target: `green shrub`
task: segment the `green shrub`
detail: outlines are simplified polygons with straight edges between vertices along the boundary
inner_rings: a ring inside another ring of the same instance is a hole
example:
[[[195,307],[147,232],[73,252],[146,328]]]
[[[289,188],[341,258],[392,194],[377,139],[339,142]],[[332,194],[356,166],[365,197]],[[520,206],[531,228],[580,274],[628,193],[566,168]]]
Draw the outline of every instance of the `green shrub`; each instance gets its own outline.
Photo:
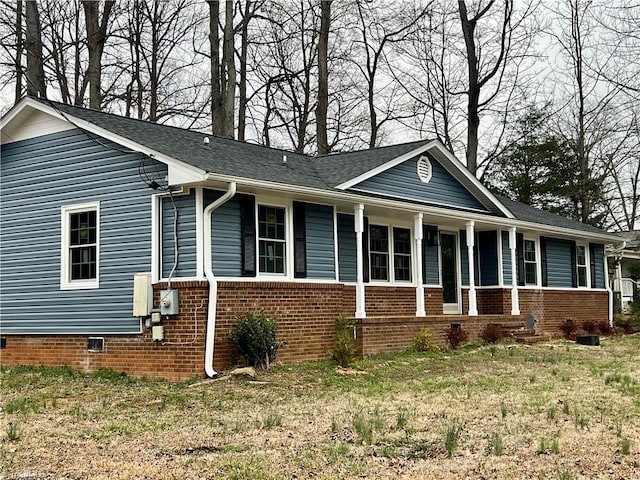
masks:
[[[433,334],[431,330],[425,328],[420,331],[413,341],[413,347],[416,351],[423,352],[439,352],[440,349],[433,339]]]
[[[336,343],[335,348],[330,351],[331,359],[337,363],[340,366],[345,368],[351,365],[357,353],[355,335],[355,325],[351,319],[344,315],[341,315],[336,322]]]
[[[276,332],[277,330],[277,323],[275,320],[268,318],[264,312],[255,313],[249,312],[237,318],[237,323],[232,329],[229,334],[229,339],[233,346],[233,358],[236,363],[242,358],[249,366],[257,366],[268,369],[270,365],[275,359],[277,351],[281,345],[277,340]]]

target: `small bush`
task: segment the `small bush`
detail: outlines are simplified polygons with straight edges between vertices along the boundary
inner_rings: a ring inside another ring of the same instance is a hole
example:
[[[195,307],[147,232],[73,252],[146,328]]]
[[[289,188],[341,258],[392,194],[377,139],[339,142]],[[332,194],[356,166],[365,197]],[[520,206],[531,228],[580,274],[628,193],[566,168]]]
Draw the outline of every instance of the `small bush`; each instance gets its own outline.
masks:
[[[493,344],[497,343],[500,339],[504,337],[504,335],[501,326],[497,324],[487,324],[483,330],[480,334],[480,338],[489,343]]]
[[[277,351],[281,345],[277,340],[276,332],[277,328],[277,322],[267,317],[265,313],[261,312],[257,314],[249,312],[237,318],[237,324],[234,326],[229,334],[229,339],[233,346],[233,358],[236,363],[242,358],[249,366],[257,366],[268,369],[270,364],[275,359]]]
[[[591,320],[587,320],[583,322],[582,327],[585,333],[590,334],[590,335],[595,334],[597,329],[597,325],[595,321]]]
[[[439,352],[440,349],[433,339],[433,334],[431,330],[425,328],[420,331],[413,341],[413,347],[416,351],[423,352]]]
[[[351,365],[356,356],[357,350],[355,336],[355,325],[352,320],[341,314],[336,323],[336,347],[330,351],[331,359],[340,366],[345,368]]]
[[[628,319],[621,320],[617,320],[615,323],[616,330],[623,334],[632,334],[637,333],[640,329],[632,320]]]
[[[566,318],[564,324],[560,326],[560,329],[563,334],[564,338],[572,340],[575,340],[577,331],[577,327],[573,318]]]
[[[608,335],[612,334],[614,330],[613,329],[607,320],[602,320],[598,322],[597,323],[597,329],[600,334],[604,335]]]
[[[453,324],[446,330],[445,335],[447,341],[451,348],[455,349],[461,345],[466,343],[468,336],[466,331],[462,329],[461,325],[457,324]]]

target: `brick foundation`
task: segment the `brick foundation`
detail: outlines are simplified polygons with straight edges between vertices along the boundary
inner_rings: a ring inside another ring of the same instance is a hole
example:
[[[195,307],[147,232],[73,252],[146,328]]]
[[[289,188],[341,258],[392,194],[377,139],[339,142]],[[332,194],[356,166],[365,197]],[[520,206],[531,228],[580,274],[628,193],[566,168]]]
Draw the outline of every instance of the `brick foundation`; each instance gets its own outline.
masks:
[[[547,333],[554,335],[560,335],[559,328],[567,318],[574,318],[578,327],[586,320],[603,321],[608,320],[608,292],[602,291],[574,290],[570,291],[530,289],[519,289],[520,313],[534,316],[538,322],[537,328]]]
[[[461,315],[436,315],[424,317],[373,317],[356,320],[358,355],[366,357],[382,353],[390,353],[405,350],[412,347],[413,340],[422,329],[429,329],[433,335],[433,341],[442,347],[447,346],[445,333],[452,323],[460,323],[462,328],[467,332],[469,342],[479,342],[479,335],[488,323],[496,323],[511,322],[515,320],[524,321],[524,316],[514,317],[510,315],[483,315],[472,317]]]
[[[172,282],[179,291],[179,315],[164,319],[165,344],[152,341],[151,330],[146,328],[139,335],[105,335],[105,349],[101,353],[87,350],[88,335],[6,335],[7,347],[0,351],[0,364],[5,365],[68,365],[86,373],[101,368],[108,368],[135,376],[163,377],[175,381],[203,375],[208,291],[208,283],[203,281]],[[341,313],[352,317],[355,310],[355,287],[351,285],[289,282],[219,282],[218,290],[214,359],[214,369],[220,370],[228,369],[231,359],[231,349],[227,336],[237,317],[249,311],[263,310],[279,322],[278,336],[285,344],[278,353],[278,360],[286,362],[327,358],[334,341],[335,321]],[[422,328],[433,330],[435,340],[444,345],[444,331],[454,322],[461,323],[474,342],[486,324],[512,320],[510,289],[477,289],[479,317],[442,315],[442,288],[425,288],[425,305],[428,317],[415,318],[415,288],[367,286],[365,291],[367,318],[358,321],[358,341],[360,354],[366,356],[409,348],[414,338]],[[565,318],[574,318],[579,326],[584,320],[603,320],[607,318],[608,304],[607,292],[520,289],[521,320],[532,314],[538,321],[538,329],[556,336]],[[159,290],[167,287],[165,283],[154,286],[155,306],[159,301]],[[468,290],[463,290],[463,301],[467,310]]]

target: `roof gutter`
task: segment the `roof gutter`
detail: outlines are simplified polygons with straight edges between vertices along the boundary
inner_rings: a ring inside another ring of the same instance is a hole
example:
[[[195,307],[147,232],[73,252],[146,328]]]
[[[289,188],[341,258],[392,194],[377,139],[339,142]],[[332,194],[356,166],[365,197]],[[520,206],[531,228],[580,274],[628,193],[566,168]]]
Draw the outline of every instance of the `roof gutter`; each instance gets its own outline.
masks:
[[[237,186],[236,182],[230,182],[226,193],[207,206],[204,210],[203,215],[204,224],[203,233],[204,237],[203,241],[204,249],[204,270],[205,276],[209,284],[209,292],[207,316],[207,323],[205,343],[205,372],[208,377],[213,377],[217,376],[217,372],[213,369],[213,364],[215,337],[216,315],[217,291],[217,281],[214,275],[212,267],[211,237],[212,229],[212,215],[213,211],[225,203],[235,195]]]

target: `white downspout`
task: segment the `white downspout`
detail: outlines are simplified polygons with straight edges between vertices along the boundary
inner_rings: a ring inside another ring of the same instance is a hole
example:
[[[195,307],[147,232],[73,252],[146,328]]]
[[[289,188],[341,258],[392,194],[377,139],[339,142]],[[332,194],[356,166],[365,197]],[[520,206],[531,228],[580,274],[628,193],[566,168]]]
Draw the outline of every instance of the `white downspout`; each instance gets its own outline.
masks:
[[[608,296],[608,319],[610,327],[614,327],[614,321],[613,323],[614,313],[613,315],[614,308],[613,301],[614,303],[613,292],[609,283],[608,266],[608,259],[605,252],[604,257],[604,263],[605,285]]]
[[[208,377],[213,377],[217,376],[217,372],[213,369],[213,364],[215,333],[217,293],[217,281],[215,278],[212,267],[211,237],[212,221],[211,217],[214,210],[226,202],[235,195],[237,186],[236,182],[230,182],[227,192],[206,207],[203,213],[204,226],[203,230],[204,242],[204,272],[209,285],[209,291],[205,345],[205,360],[204,364],[205,372]]]

